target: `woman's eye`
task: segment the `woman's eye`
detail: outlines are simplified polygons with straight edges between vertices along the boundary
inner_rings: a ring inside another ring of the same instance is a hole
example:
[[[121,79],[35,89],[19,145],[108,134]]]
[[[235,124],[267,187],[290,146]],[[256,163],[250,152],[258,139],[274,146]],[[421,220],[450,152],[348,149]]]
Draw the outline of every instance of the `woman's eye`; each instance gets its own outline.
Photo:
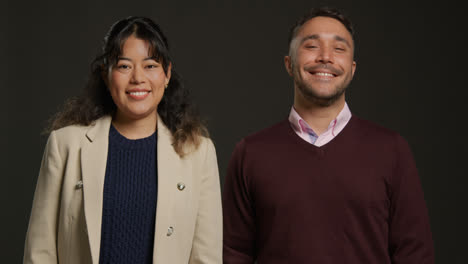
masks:
[[[117,68],[120,69],[127,69],[131,68],[127,65],[123,64],[122,65],[118,65]]]

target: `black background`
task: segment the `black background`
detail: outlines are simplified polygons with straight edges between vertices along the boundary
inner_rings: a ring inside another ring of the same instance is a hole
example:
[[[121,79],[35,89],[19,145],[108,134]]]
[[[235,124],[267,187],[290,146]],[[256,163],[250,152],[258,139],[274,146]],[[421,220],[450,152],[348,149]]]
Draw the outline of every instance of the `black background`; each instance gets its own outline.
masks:
[[[1,194],[2,208],[0,245],[2,263],[21,263],[24,240],[43,149],[47,136],[41,134],[47,120],[67,98],[79,94],[86,81],[90,62],[98,51],[104,34],[114,21],[130,15],[148,16],[160,24],[169,39],[176,69],[182,74],[208,124],[217,149],[221,180],[225,174],[228,161],[234,146],[242,137],[287,117],[293,100],[293,85],[284,68],[283,59],[288,47],[287,41],[288,31],[296,19],[311,7],[328,5],[340,8],[349,15],[355,26],[357,72],[347,92],[347,102],[354,114],[397,131],[406,138],[412,148],[419,170],[429,211],[436,252],[436,263],[466,263],[468,211],[465,189],[468,183],[465,165],[467,158],[467,139],[463,123],[467,123],[466,92],[466,18],[460,7],[448,1],[432,2],[358,1],[249,1],[245,0],[231,1],[159,1],[115,0],[92,3],[57,1],[10,1],[1,4],[0,64],[1,80]]]

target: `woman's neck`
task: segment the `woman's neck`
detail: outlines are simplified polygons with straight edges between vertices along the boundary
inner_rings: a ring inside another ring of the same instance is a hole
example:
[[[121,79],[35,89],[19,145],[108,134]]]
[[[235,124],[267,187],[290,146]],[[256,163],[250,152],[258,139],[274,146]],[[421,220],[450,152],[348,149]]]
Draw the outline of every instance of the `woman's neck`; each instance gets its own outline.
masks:
[[[152,114],[146,117],[138,119],[133,119],[125,116],[117,111],[112,120],[113,125],[120,134],[129,139],[139,139],[148,137],[152,135],[156,131],[157,125],[157,120],[158,116],[156,114]]]

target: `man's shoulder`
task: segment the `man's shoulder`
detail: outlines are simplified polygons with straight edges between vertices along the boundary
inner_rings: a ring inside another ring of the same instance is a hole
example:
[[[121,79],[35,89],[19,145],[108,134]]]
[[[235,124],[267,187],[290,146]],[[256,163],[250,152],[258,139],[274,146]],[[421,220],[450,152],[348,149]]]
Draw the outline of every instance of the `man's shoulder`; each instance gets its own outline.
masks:
[[[258,152],[264,153],[270,151],[283,142],[288,138],[288,129],[290,129],[288,120],[282,120],[282,121],[263,129],[248,135],[242,138],[236,145],[235,152],[245,153],[245,151],[257,153]]]
[[[380,142],[390,142],[394,143],[397,140],[402,140],[402,138],[398,132],[392,129],[383,126],[372,121],[361,118],[357,116],[353,115],[352,119],[353,123],[352,128],[353,132],[360,137],[366,139],[367,141]]]
[[[260,130],[244,137],[242,140],[251,144],[256,143],[266,142],[277,141],[279,138],[284,137],[289,128],[289,124],[288,120],[285,119],[277,123],[266,128]]]
[[[269,154],[276,153],[278,146],[282,145],[288,137],[288,129],[291,129],[288,120],[284,120],[275,124],[248,135],[244,137],[239,141],[237,143],[233,153],[233,157],[246,157],[246,156],[259,158],[265,156]]]

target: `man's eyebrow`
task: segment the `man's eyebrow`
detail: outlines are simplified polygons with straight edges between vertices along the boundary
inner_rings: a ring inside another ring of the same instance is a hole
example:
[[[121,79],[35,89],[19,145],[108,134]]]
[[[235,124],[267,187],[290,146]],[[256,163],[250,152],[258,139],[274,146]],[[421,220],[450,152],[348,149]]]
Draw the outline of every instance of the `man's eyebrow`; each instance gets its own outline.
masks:
[[[335,40],[338,41],[343,42],[349,47],[351,47],[351,44],[344,38],[337,35],[335,35]]]
[[[312,35],[308,35],[301,39],[301,44],[308,40],[316,40],[320,39],[320,36],[318,34],[314,34]],[[336,41],[343,42],[348,46],[351,47],[351,43],[350,45],[349,41],[342,37],[337,35],[335,35],[334,38]]]
[[[308,35],[301,39],[301,44],[308,40],[313,39],[311,40],[316,40],[320,38],[319,35],[315,34],[311,35]]]

